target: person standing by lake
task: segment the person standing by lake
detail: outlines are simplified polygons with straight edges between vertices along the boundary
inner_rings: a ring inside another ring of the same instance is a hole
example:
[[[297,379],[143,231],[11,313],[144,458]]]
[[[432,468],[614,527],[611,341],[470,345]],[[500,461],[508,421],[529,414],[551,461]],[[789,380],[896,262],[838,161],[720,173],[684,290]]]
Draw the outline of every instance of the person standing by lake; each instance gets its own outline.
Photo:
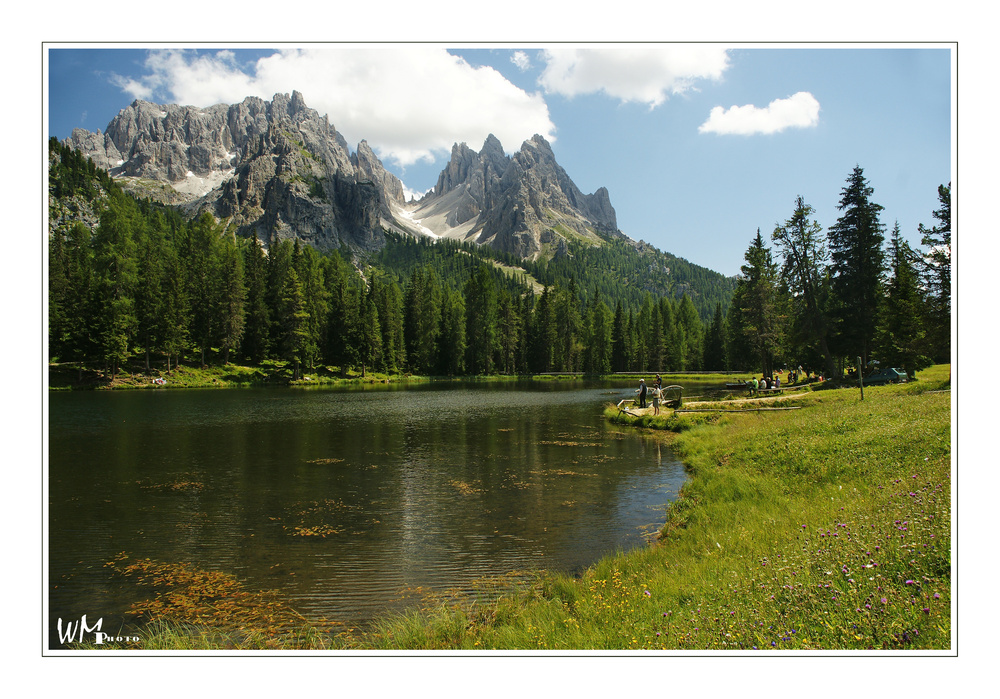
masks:
[[[639,397],[639,408],[643,410],[646,406],[646,400],[647,388],[644,379],[640,379],[640,385],[636,392],[638,393]]]
[[[652,387],[652,397],[653,415],[659,415],[660,411],[659,405],[662,394],[662,389],[659,387],[659,382]]]

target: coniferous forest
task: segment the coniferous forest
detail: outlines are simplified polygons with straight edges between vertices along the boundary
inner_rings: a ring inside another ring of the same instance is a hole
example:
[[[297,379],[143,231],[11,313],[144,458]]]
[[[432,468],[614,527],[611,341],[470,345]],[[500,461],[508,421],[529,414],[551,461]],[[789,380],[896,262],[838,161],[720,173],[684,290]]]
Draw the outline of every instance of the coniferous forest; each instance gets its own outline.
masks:
[[[387,234],[383,250],[354,260],[288,240],[270,241],[242,238],[206,212],[190,221],[170,207],[134,198],[89,160],[53,139],[50,143],[49,361],[96,368],[108,373],[197,364],[287,362],[294,380],[321,365],[341,371],[440,375],[716,371],[764,372],[799,365],[834,376],[860,359],[913,371],[950,358],[950,187],[941,185],[935,226],[921,229],[923,253],[912,250],[895,226],[888,242],[871,186],[857,167],[840,195],[841,218],[825,234],[801,196],[792,203],[788,220],[776,226],[768,242],[758,231],[747,250],[741,274],[733,280],[646,246],[612,238],[599,248],[570,242],[567,254],[531,263],[467,243],[418,240]]]

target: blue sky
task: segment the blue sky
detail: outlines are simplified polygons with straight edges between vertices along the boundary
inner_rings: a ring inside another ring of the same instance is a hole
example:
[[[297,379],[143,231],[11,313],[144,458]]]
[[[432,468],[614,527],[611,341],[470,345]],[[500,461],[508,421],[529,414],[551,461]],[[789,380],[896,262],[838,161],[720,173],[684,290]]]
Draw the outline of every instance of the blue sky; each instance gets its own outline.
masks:
[[[277,92],[301,91],[308,105],[327,115],[353,148],[364,138],[413,193],[433,187],[454,143],[464,141],[478,151],[489,132],[496,135],[510,154],[536,132],[548,137],[559,162],[584,193],[607,186],[622,230],[629,236],[728,275],[738,274],[745,250],[759,227],[765,236],[791,215],[796,196],[802,195],[825,230],[836,221],[841,190],[855,165],[862,167],[882,211],[887,235],[896,221],[912,244],[919,244],[918,224],[933,225],[938,185],[952,181],[953,44],[879,45],[574,44],[474,45],[456,49],[444,44],[394,44],[343,45],[309,44],[246,49],[220,45],[194,50],[168,45],[155,49],[48,46],[48,133],[62,140],[76,127],[103,131],[115,114],[134,99],[201,106],[236,102],[251,93],[269,99]]]

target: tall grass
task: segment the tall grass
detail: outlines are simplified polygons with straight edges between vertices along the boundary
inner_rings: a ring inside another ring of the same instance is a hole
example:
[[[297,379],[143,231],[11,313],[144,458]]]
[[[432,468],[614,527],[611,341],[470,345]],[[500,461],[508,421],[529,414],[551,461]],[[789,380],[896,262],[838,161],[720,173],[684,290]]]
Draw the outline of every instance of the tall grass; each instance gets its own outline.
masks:
[[[665,409],[662,428],[650,435],[668,435],[691,475],[668,514],[657,544],[603,558],[579,578],[542,572],[530,583],[498,587],[483,597],[436,602],[422,609],[383,618],[366,631],[296,638],[289,648],[358,649],[548,649],[761,651],[951,649],[951,455],[949,366],[924,371],[915,384],[866,388],[863,402],[856,388],[824,390],[799,399],[799,411],[673,415]],[[225,639],[244,648],[273,647],[273,639]]]
[[[801,399],[801,411],[693,416],[676,421],[673,445],[688,465],[691,477],[669,513],[658,545],[602,559],[579,580],[559,575],[544,576],[529,590],[480,608],[447,607],[385,621],[371,634],[351,640],[352,647],[417,648],[808,650],[813,649],[947,649],[951,647],[950,393],[934,391],[947,385],[949,367],[937,367],[922,374],[919,384],[866,388],[864,402],[856,389],[827,390]]]

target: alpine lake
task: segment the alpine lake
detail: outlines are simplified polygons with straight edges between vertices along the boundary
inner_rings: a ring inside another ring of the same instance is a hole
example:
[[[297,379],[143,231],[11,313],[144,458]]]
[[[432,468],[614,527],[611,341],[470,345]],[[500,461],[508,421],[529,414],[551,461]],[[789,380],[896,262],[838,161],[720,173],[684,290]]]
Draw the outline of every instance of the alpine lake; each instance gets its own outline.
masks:
[[[541,568],[577,574],[607,554],[641,545],[663,525],[666,507],[686,479],[683,464],[657,440],[604,421],[604,406],[635,395],[630,381],[552,381],[376,384],[346,388],[279,388],[53,392],[48,396],[47,513],[49,643],[61,649],[56,627],[86,615],[91,625],[100,617],[106,633],[141,633],[141,623],[130,610],[151,592],[116,574],[108,563],[121,555],[231,574],[249,590],[275,590],[299,615],[361,627],[383,612],[406,609],[428,593],[468,592],[483,580]]]

